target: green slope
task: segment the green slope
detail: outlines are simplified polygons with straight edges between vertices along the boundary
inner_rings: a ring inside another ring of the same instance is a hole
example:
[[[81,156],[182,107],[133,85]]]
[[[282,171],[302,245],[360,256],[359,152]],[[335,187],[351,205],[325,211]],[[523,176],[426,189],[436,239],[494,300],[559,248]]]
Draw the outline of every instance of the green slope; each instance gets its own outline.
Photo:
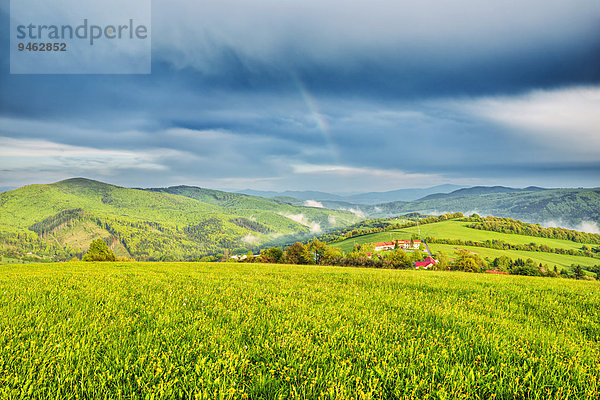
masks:
[[[450,220],[446,221],[433,223],[403,229],[372,234],[353,238],[333,244],[344,251],[348,251],[352,250],[354,243],[358,244],[384,241],[394,239],[405,239],[409,238],[414,234],[419,234],[423,237],[434,237],[438,239],[449,239],[470,240],[480,242],[484,242],[487,240],[498,240],[517,245],[525,245],[533,243],[539,245],[543,244],[553,248],[558,248],[578,250],[582,248],[582,244],[566,240],[536,237],[478,230],[466,226],[472,223],[456,220]]]
[[[541,223],[553,221],[568,225],[575,226],[585,221],[600,223],[600,188],[590,189],[563,189],[541,190],[534,188],[530,190],[521,190],[505,192],[496,192],[489,190],[461,190],[448,194],[429,196],[423,199],[411,202],[392,202],[370,207],[360,207],[371,216],[385,216],[398,215],[411,212],[432,213],[457,212],[469,213],[474,212],[484,215],[504,216],[536,223]]]
[[[528,245],[532,243],[539,245],[545,245],[550,247],[571,250],[578,250],[582,249],[582,243],[577,243],[573,241],[494,232],[473,229],[466,226],[473,223],[458,220],[449,220],[433,223],[402,229],[377,233],[350,238],[331,245],[345,252],[351,252],[355,244],[371,243],[399,239],[410,239],[414,233],[424,237],[433,237],[437,239],[457,239],[465,241],[481,242],[492,241],[501,241],[515,245]],[[584,266],[591,266],[600,264],[600,259],[596,258],[572,255],[548,253],[533,251],[505,250],[459,245],[452,245],[435,243],[428,245],[432,251],[441,250],[451,255],[460,249],[465,249],[479,254],[483,257],[495,258],[504,255],[513,259],[520,258],[530,258],[539,263],[565,267],[575,263]]]
[[[420,234],[424,237],[430,236],[440,239],[452,239],[469,240],[483,242],[487,240],[499,240],[513,244],[527,244],[534,243],[540,245],[544,244],[553,248],[560,248],[577,250],[581,249],[582,244],[566,240],[546,238],[486,231],[469,228],[468,225],[473,223],[454,220],[440,222],[403,229],[406,232]]]
[[[33,185],[0,194],[0,248],[14,252],[41,254],[51,257],[65,258],[84,251],[93,239],[100,237],[106,240],[122,255],[130,255],[140,259],[187,259],[229,250],[243,250],[282,236],[296,236],[305,237],[318,231],[343,226],[356,220],[353,214],[347,212],[280,205],[274,202],[261,202],[259,198],[226,202],[211,200],[206,196],[197,199],[173,193],[125,188],[81,178],[75,178],[48,185]]]
[[[530,258],[537,264],[547,265],[552,268],[554,266],[561,268],[568,268],[573,264],[577,264],[583,267],[591,267],[596,265],[600,265],[600,260],[593,258],[558,254],[539,252],[535,252],[512,250],[502,250],[470,246],[458,245],[432,244],[428,246],[432,252],[443,251],[452,258],[455,252],[461,250],[465,250],[476,253],[485,258],[492,259],[503,256],[506,256],[514,260],[519,258],[524,259]]]

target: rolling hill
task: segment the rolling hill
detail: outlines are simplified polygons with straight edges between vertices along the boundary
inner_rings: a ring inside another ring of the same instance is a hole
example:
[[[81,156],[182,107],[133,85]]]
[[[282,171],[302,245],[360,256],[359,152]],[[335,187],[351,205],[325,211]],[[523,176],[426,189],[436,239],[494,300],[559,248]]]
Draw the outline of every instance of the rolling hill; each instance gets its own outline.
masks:
[[[318,200],[323,207],[340,210],[348,210],[360,216],[375,218],[387,218],[414,212],[427,215],[460,212],[467,214],[476,213],[483,215],[503,216],[531,222],[577,229],[583,229],[581,225],[590,222],[600,225],[600,188],[558,189],[547,189],[534,186],[523,188],[515,188],[500,186],[478,186],[467,188],[460,188],[451,192],[429,193],[434,189],[451,189],[456,187],[446,185],[427,189],[407,189],[388,192],[359,194],[346,197],[326,194],[319,198],[319,192],[285,192],[286,197],[271,197],[292,204],[301,205],[306,204],[306,199]],[[415,200],[382,201],[378,204],[373,203],[373,199],[391,197],[413,196],[420,192],[422,197]],[[285,193],[263,192],[270,196]]]
[[[412,212],[418,212],[424,214],[439,214],[448,212],[477,213],[483,215],[490,215],[514,218],[530,222],[576,228],[582,223],[589,222],[600,223],[600,188],[586,189],[544,189],[533,187],[522,189],[517,189],[498,187],[476,187],[467,189],[460,189],[448,194],[431,195],[416,201],[408,202],[393,202],[381,204],[374,206],[358,206],[361,211],[372,217],[386,217],[399,215]]]
[[[125,188],[82,178],[75,178],[48,185],[32,185],[0,194],[0,245],[8,256],[42,256],[54,259],[65,259],[84,251],[92,240],[101,238],[108,242],[118,255],[144,260],[173,259],[190,259],[226,251],[241,251],[283,238],[302,238],[326,230],[344,226],[356,221],[357,217],[349,212],[297,206],[255,197],[190,187],[144,190]]]
[[[409,239],[415,235],[425,238],[436,238],[439,242],[429,241],[429,247],[432,252],[442,251],[451,256],[456,252],[461,249],[476,253],[489,259],[504,256],[514,259],[520,258],[525,259],[530,258],[537,264],[541,263],[562,268],[567,268],[574,263],[588,268],[600,264],[600,247],[597,242],[598,235],[589,235],[595,238],[596,242],[590,241],[589,246],[596,249],[594,253],[590,252],[585,256],[580,254],[584,243],[563,239],[530,236],[522,234],[512,234],[471,228],[478,223],[461,219],[452,219],[439,222],[425,224],[352,237],[330,244],[345,252],[351,252],[356,244],[360,245],[397,239]],[[524,248],[533,247],[539,248],[545,246],[546,251],[531,251],[514,248],[520,246]],[[564,254],[550,252],[550,248],[564,250]],[[501,246],[507,243],[511,248],[492,248]],[[456,243],[443,243],[450,241]]]

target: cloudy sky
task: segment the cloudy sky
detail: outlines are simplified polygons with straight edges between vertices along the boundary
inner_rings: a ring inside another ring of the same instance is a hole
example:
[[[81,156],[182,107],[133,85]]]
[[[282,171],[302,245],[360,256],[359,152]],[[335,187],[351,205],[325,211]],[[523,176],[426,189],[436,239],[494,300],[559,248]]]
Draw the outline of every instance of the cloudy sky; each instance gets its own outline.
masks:
[[[0,87],[0,187],[51,182],[79,175],[125,186],[158,186],[186,184],[229,189],[300,190],[304,189],[349,192],[425,187],[443,183],[550,187],[600,186],[600,2],[596,0],[434,0],[371,0],[367,1],[317,0],[157,0],[152,2],[152,74],[144,75],[9,75],[9,1],[2,0]]]

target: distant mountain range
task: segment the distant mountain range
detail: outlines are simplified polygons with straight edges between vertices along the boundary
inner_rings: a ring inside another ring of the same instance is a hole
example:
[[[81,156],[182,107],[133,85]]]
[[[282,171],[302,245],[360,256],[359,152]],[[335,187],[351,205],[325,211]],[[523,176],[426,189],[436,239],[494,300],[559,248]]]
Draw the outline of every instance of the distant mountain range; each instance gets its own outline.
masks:
[[[499,186],[462,188],[446,193],[428,194],[414,201],[396,201],[373,204],[358,204],[348,200],[373,201],[377,198],[423,194],[433,189],[406,189],[397,191],[347,196],[331,195],[319,192],[282,192],[269,198],[188,186],[142,189],[131,189],[82,178],[76,178],[46,185],[30,185],[0,194],[0,252],[22,257],[28,253],[39,256],[67,259],[84,251],[92,240],[99,238],[106,240],[118,255],[145,260],[174,259],[191,259],[227,251],[247,251],[274,244],[286,244],[295,240],[309,238],[319,233],[348,226],[362,219],[393,217],[409,213],[434,214],[458,212],[511,217],[534,223],[551,224],[575,228],[586,222],[594,229],[600,221],[600,189],[546,189],[535,187],[520,189]]]
[[[476,187],[463,188],[449,192],[432,194],[418,199],[423,201],[428,200],[448,198],[464,196],[493,194],[504,193],[536,192],[541,191],[548,190],[548,189],[532,186],[525,188],[515,188],[500,186],[474,186]]]
[[[371,216],[382,217],[414,212],[429,214],[436,214],[448,212],[479,213],[478,214],[510,217],[528,222],[549,225],[557,225],[572,228],[577,228],[583,223],[592,222],[596,224],[600,223],[600,188],[586,189],[545,189],[534,187],[519,189],[503,187],[474,187],[466,189],[460,189],[451,193],[431,195],[413,202],[392,202],[371,206],[360,206],[361,211]]]
[[[353,203],[347,200],[320,200],[321,205],[326,208],[348,210],[363,216],[382,218],[417,212],[423,214],[436,214],[448,212],[478,213],[484,215],[504,216],[523,220],[527,222],[561,226],[576,229],[584,223],[600,223],[600,188],[560,189],[549,189],[533,186],[522,188],[515,188],[500,186],[476,186],[468,188],[462,188],[446,193],[435,193],[410,201],[394,201],[375,204]],[[307,204],[307,200],[277,197],[288,202],[298,204]],[[354,195],[354,198],[368,198],[375,194],[367,193],[363,195]],[[391,196],[400,191],[384,192],[386,196]],[[405,189],[419,191],[428,191],[436,187],[428,189]],[[316,192],[299,192],[304,194]],[[293,191],[285,194],[292,195]]]
[[[413,201],[429,195],[443,193],[448,193],[465,187],[463,186],[447,184],[425,188],[412,188],[381,192],[371,192],[356,194],[335,194],[317,191],[286,191],[282,192],[266,191],[259,191],[248,189],[237,192],[240,193],[264,197],[290,197],[302,200],[326,201],[341,202],[356,204],[362,204],[373,205],[381,203],[396,201]]]

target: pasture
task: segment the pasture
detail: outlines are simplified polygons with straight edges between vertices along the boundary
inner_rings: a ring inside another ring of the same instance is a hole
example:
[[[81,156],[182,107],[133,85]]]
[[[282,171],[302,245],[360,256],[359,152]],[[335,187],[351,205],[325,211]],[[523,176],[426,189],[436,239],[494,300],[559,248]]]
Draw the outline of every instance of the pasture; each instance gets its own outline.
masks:
[[[358,398],[454,399],[599,398],[600,385],[600,284],[596,282],[463,273],[402,270],[379,270],[317,266],[208,263],[80,263],[9,265],[0,266],[0,398],[22,399],[61,398],[96,398],[157,399],[190,398],[317,399]]]

